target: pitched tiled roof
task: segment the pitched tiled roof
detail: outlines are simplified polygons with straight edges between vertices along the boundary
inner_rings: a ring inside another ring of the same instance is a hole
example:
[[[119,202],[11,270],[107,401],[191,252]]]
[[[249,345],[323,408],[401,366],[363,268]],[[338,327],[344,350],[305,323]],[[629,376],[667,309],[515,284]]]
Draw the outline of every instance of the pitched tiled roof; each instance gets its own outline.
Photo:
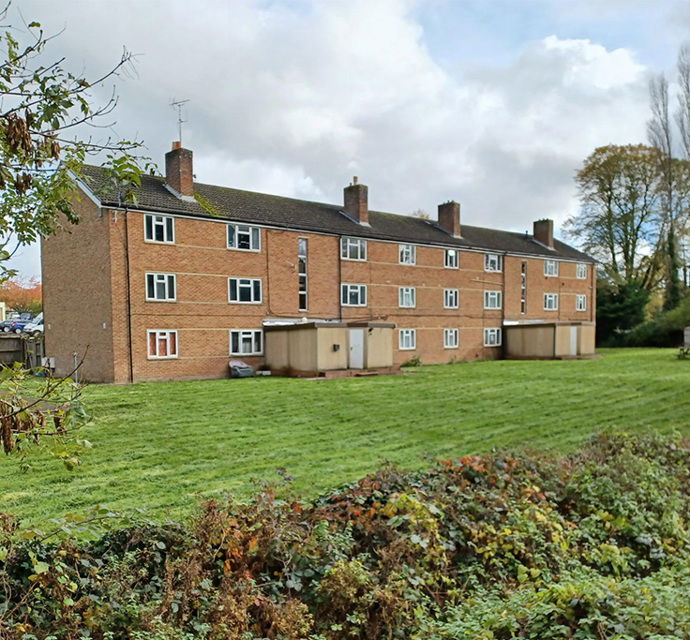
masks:
[[[178,198],[164,186],[164,178],[142,174],[136,209],[140,210],[182,214],[204,218],[218,218],[270,226],[402,242],[459,247],[594,262],[587,255],[558,240],[554,240],[554,250],[550,250],[525,234],[465,225],[461,226],[462,238],[454,238],[432,222],[409,216],[369,211],[370,227],[362,226],[342,213],[342,205],[325,204],[199,183],[194,184],[197,201],[188,201]],[[85,166],[83,172],[84,180],[105,206],[121,207],[116,193],[108,186],[106,172],[101,167]]]

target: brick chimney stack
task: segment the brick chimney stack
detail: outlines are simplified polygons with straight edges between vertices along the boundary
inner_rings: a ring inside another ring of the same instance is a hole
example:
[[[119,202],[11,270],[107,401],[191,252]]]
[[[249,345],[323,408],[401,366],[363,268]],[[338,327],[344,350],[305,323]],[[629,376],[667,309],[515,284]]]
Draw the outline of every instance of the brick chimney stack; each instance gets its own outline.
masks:
[[[438,205],[438,226],[442,228],[454,237],[461,237],[460,210],[460,204],[454,201],[448,201],[448,202]]]
[[[535,240],[551,249],[554,249],[553,225],[553,220],[547,219],[534,221],[533,228],[533,235]]]
[[[358,179],[355,175],[353,179],[353,183],[344,189],[344,210],[346,214],[357,221],[361,224],[365,225],[369,225],[368,194],[368,190],[367,186],[358,183]]]
[[[181,142],[175,141],[170,152],[166,153],[166,184],[183,197],[194,197],[193,172],[193,151],[182,148]]]

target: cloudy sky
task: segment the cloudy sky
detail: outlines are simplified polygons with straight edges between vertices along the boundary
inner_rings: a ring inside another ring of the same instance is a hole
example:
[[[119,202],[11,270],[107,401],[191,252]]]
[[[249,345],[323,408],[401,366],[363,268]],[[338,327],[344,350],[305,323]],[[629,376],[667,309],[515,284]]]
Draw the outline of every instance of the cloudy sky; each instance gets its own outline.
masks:
[[[464,223],[525,231],[536,218],[551,217],[559,225],[578,208],[572,175],[597,145],[644,142],[648,111],[647,86],[650,75],[663,71],[672,79],[678,48],[690,38],[690,0],[200,0],[62,0],[58,2],[19,0],[14,6],[27,22],[37,19],[48,33],[64,32],[50,44],[49,52],[75,70],[94,78],[118,61],[124,47],[138,55],[135,70],[118,81],[114,131],[124,138],[139,137],[158,166],[178,133],[172,98],[189,100],[184,111],[183,145],[193,150],[197,181],[338,204],[353,175],[369,186],[370,208],[406,214],[421,209],[435,216],[437,204],[452,198],[461,202]],[[37,247],[23,250],[14,265],[27,275],[41,274]],[[111,92],[112,83],[96,90],[95,99]]]

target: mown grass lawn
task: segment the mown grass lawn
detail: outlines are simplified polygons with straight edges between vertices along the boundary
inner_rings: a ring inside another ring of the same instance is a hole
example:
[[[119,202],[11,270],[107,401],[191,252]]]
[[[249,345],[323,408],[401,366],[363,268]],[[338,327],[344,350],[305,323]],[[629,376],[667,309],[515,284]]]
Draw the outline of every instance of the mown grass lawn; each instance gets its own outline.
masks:
[[[34,459],[34,470],[22,474],[12,457],[0,461],[0,511],[19,514],[27,525],[103,503],[116,510],[144,508],[152,518],[185,517],[202,498],[229,492],[247,494],[254,490],[253,478],[277,479],[276,470],[285,467],[300,492],[311,495],[367,474],[387,459],[408,469],[428,465],[427,456],[449,458],[501,447],[567,450],[601,429],[680,431],[690,434],[690,361],[678,360],[674,350],[614,350],[603,352],[601,359],[585,361],[496,361],[422,367],[402,376],[316,381],[270,378],[88,387],[85,396],[94,420],[84,433],[96,446],[83,457],[83,465],[71,473],[53,459]]]

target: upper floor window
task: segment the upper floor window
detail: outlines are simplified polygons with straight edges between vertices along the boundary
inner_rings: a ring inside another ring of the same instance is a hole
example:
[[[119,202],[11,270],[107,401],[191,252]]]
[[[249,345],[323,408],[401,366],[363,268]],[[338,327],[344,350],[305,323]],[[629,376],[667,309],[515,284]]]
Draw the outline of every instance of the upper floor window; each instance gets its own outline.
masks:
[[[416,265],[416,246],[412,244],[400,244],[399,247],[399,263],[401,264]]]
[[[502,306],[502,291],[484,291],[484,309],[500,309]]]
[[[588,265],[585,263],[578,263],[577,265],[576,274],[578,279],[586,279],[588,274]]]
[[[490,253],[486,253],[485,256],[485,271],[492,272],[501,272],[503,267],[503,258],[500,254]]]
[[[176,301],[176,277],[174,274],[154,273],[146,273],[146,300],[171,301]]]
[[[228,233],[227,242],[228,248],[232,249],[258,252],[261,248],[261,231],[259,227],[240,224],[229,224],[227,228]]]
[[[367,289],[366,285],[354,284],[342,284],[341,289],[341,301],[343,306],[366,306],[367,302]]]
[[[366,239],[347,237],[343,237],[341,240],[341,258],[346,260],[367,261],[367,243]]]
[[[308,242],[306,238],[298,238],[298,284],[299,288],[298,297],[299,310],[308,310],[308,285],[307,262],[307,250]]]
[[[587,303],[587,296],[583,294],[578,294],[576,297],[576,311],[586,311]]]
[[[414,308],[416,305],[416,289],[413,287],[399,287],[399,307],[404,308]]]
[[[449,309],[457,309],[459,306],[459,293],[458,289],[444,289],[444,308]]]
[[[558,310],[558,294],[548,293],[544,295],[544,310]]]
[[[174,230],[174,217],[148,214],[145,217],[145,239],[150,242],[171,243],[175,243]]]
[[[559,265],[558,261],[554,260],[544,260],[544,275],[548,277],[555,277],[559,275]]]
[[[416,347],[416,329],[399,329],[399,350],[414,350]]]
[[[455,249],[445,249],[445,268],[452,268],[457,269],[459,266],[459,251]]]
[[[263,351],[263,332],[260,330],[230,330],[230,355],[262,355]]]
[[[229,302],[234,303],[253,303],[257,304],[262,302],[262,279],[238,278],[228,278],[229,296]]]
[[[148,359],[169,359],[178,357],[177,344],[177,330],[147,330],[148,346]]]

